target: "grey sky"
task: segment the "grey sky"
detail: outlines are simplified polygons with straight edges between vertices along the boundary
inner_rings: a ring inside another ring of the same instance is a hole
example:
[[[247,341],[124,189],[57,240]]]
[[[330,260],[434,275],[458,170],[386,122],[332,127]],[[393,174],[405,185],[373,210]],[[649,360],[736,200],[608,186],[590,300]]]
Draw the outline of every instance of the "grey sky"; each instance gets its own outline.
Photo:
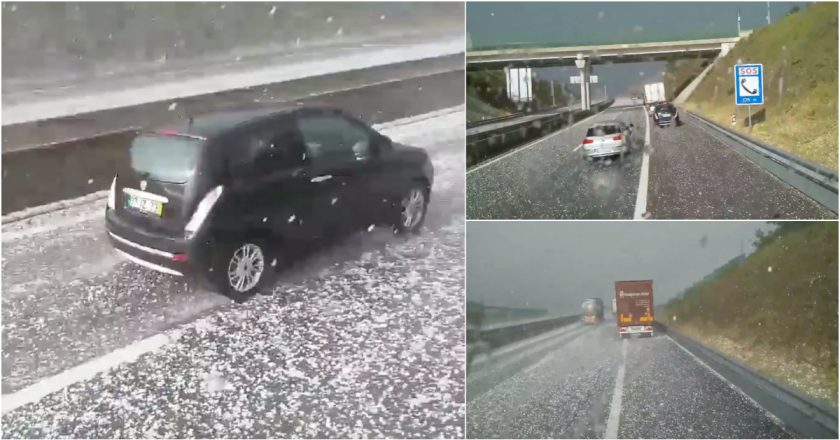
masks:
[[[584,299],[591,297],[612,298],[614,281],[625,279],[654,279],[655,304],[662,304],[712,271],[739,254],[742,241],[748,253],[757,229],[769,230],[774,227],[763,222],[745,221],[712,222],[694,221],[689,222],[667,221],[641,222],[502,221],[470,221],[467,231],[467,299],[491,306],[542,308],[558,313],[576,313]]]
[[[766,2],[538,2],[506,2],[484,3],[470,1],[466,7],[468,42],[472,48],[532,45],[576,45],[678,40],[734,36],[737,32],[737,11],[741,10],[741,28],[744,30],[766,25]],[[778,20],[794,6],[804,7],[808,2],[771,2],[770,9],[771,21]]]

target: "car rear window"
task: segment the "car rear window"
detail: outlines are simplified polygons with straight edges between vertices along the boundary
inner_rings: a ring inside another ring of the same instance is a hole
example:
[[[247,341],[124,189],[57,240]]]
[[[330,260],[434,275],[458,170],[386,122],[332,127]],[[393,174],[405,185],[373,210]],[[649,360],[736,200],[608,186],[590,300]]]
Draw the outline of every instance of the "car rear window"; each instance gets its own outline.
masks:
[[[131,165],[134,170],[149,179],[171,183],[186,183],[194,172],[203,141],[183,136],[141,135],[134,140],[130,149]]]
[[[592,137],[612,135],[619,134],[620,130],[618,126],[614,125],[610,125],[608,126],[598,126],[589,128],[586,135],[588,137]]]

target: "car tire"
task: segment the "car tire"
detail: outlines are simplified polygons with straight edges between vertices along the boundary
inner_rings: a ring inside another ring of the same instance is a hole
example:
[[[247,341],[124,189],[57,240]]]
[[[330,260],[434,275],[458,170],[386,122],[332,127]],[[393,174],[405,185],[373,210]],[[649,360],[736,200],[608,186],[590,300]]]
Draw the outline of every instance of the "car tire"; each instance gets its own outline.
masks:
[[[240,303],[252,297],[257,293],[267,293],[273,284],[276,263],[272,265],[279,257],[276,252],[272,252],[264,240],[247,239],[232,241],[221,245],[212,257],[210,281],[213,287],[220,293]]]
[[[426,185],[422,185],[418,182],[411,186],[400,199],[396,205],[396,220],[394,224],[395,232],[399,234],[414,233],[418,233],[424,223],[426,216],[430,191]]]

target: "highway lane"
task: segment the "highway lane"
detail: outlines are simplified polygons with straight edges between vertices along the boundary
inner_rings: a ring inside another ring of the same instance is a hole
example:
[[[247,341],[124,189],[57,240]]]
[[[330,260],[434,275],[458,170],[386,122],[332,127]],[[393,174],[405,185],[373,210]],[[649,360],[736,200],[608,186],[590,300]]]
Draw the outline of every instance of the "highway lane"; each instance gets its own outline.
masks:
[[[619,438],[791,438],[791,434],[764,410],[665,336],[656,334],[654,338],[619,340],[613,322],[595,326],[585,326],[558,332],[553,341],[544,339],[531,345],[537,350],[520,349],[471,368],[467,381],[467,438],[610,438],[611,434]],[[616,388],[619,369],[624,366],[623,384]],[[518,370],[512,374],[508,365],[519,364]]]
[[[382,131],[397,140],[429,149],[437,173],[427,222],[421,235],[397,238],[383,228],[362,232],[318,253],[282,273],[272,296],[260,296],[240,305],[174,278],[144,270],[117,257],[106,241],[102,224],[103,199],[3,226],[3,398],[24,392],[33,384],[51,383],[51,377],[92,359],[111,356],[115,350],[156,334],[166,334],[176,341],[114,370],[75,384],[3,415],[4,437],[128,437],[145,436],[253,437],[292,436],[337,437],[375,436],[394,437],[463,436],[464,205],[463,107],[389,124]]]
[[[649,179],[640,185],[645,117],[640,107],[611,108],[585,121],[555,133],[506,155],[477,166],[467,172],[467,217],[473,219],[555,219],[633,218],[637,192],[640,187],[647,187],[647,204],[639,209],[647,218],[674,219],[734,218],[741,219],[798,219],[837,218],[833,213],[765,171],[746,158],[711,136],[688,117],[680,127],[650,127]],[[573,152],[592,123],[607,119],[619,119],[637,126],[632,139],[638,150],[620,160],[586,162]]]
[[[471,219],[557,219],[632,218],[641,168],[645,129],[644,115],[639,108],[611,108],[571,127],[554,133],[509,155],[488,161],[469,170],[467,178],[467,216]],[[595,122],[616,119],[635,124],[632,140],[633,150],[622,159],[602,159],[587,162],[578,152],[573,151],[581,142],[589,126]]]
[[[709,135],[708,129],[702,127],[701,122],[687,116],[682,118],[685,124],[675,129],[651,127],[651,144],[649,192],[647,208],[653,218],[728,219],[808,219],[837,218],[835,214],[761,168],[731,148]]]

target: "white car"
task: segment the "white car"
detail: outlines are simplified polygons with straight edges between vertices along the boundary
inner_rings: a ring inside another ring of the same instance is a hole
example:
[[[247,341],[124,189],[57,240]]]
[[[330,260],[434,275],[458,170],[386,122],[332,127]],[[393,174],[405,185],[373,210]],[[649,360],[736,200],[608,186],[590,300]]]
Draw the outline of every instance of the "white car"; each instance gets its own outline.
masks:
[[[625,123],[620,121],[604,121],[596,124],[589,128],[581,144],[584,157],[589,158],[603,157],[617,155],[622,155],[629,151],[631,143],[630,139],[634,125]]]

